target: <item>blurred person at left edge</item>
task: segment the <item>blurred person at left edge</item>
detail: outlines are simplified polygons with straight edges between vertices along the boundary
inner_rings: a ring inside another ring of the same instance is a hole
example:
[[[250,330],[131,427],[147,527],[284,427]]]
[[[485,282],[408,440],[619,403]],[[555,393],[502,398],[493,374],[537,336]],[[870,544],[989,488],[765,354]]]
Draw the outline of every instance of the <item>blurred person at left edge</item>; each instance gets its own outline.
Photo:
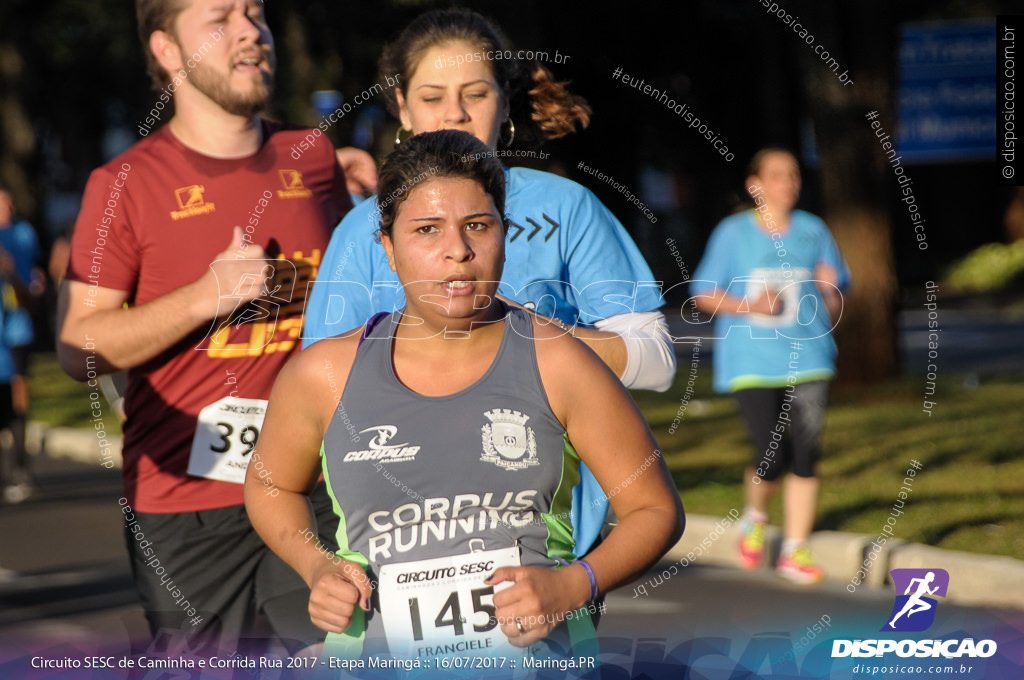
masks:
[[[291,652],[323,639],[306,614],[309,591],[293,571],[264,545],[245,515],[242,484],[275,376],[299,345],[307,283],[313,280],[331,229],[352,206],[345,174],[328,140],[317,133],[314,144],[296,158],[288,151],[313,131],[274,123],[260,116],[272,93],[276,57],[262,2],[239,0],[136,0],[139,32],[155,89],[172,92],[173,116],[125,153],[91,173],[72,240],[70,261],[59,299],[58,357],[67,374],[91,386],[93,415],[101,414],[97,376],[121,370],[130,371],[125,398],[122,507],[134,581],[153,636],[168,630],[200,654],[237,649],[240,639],[254,640],[243,652],[261,653],[276,638]],[[336,527],[329,497],[321,487],[313,496],[325,545],[332,545]],[[368,154],[352,148],[347,165],[373,164]]]
[[[38,265],[40,250],[35,229],[26,221],[17,216],[10,192],[0,185],[0,281],[4,318],[0,340],[10,354],[13,364],[13,373],[8,384],[0,389],[0,422],[11,431],[12,443],[8,450],[5,446],[6,467],[10,477],[9,485],[0,484],[4,501],[12,504],[22,502],[33,494],[33,486],[26,446],[26,424],[29,401],[28,379],[30,354],[35,336],[32,317],[37,301],[45,290],[44,276]]]

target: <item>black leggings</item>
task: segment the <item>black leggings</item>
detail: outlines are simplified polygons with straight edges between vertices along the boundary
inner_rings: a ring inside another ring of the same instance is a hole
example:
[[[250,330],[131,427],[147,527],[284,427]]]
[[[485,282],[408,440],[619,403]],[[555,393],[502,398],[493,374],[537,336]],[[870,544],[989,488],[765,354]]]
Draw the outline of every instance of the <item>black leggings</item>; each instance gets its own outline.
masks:
[[[734,394],[754,445],[754,466],[759,477],[766,481],[777,480],[788,463],[794,475],[801,477],[813,477],[823,426],[829,386],[829,381],[818,380],[777,388],[756,388],[737,390]]]

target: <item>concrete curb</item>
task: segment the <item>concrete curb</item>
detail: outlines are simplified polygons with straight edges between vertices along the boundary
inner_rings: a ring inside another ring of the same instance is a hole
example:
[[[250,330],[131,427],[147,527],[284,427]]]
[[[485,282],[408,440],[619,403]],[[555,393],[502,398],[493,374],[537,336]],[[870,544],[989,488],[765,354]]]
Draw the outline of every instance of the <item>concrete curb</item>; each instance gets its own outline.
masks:
[[[113,454],[105,461],[96,431],[78,428],[51,427],[44,423],[32,420],[27,426],[26,447],[30,453],[35,454],[45,451],[50,457],[68,459],[79,463],[121,468],[121,459],[122,435],[105,432],[105,441],[109,443],[104,445]]]
[[[938,565],[949,572],[950,580],[948,599],[972,605],[986,605],[1024,609],[1024,589],[1020,588],[1024,581],[1024,562],[1010,557],[972,554],[967,552],[942,550],[934,547],[920,544],[907,543],[894,549],[888,568],[921,568]]]
[[[950,573],[950,585],[947,600],[967,605],[1024,609],[1024,591],[1019,587],[1024,581],[1024,562],[1013,558],[946,550],[892,538],[872,554],[872,542],[878,536],[821,530],[811,535],[809,546],[826,572],[826,579],[847,585],[854,592],[859,588],[870,587],[875,589],[888,587],[888,571],[897,568],[942,568]],[[687,514],[685,535],[668,553],[665,559],[678,562],[681,567],[695,562],[740,569],[736,545],[740,537],[738,525],[731,518],[738,515],[738,511],[720,517]],[[766,561],[759,569],[771,570],[780,552],[782,539],[781,531],[776,527],[769,526],[766,535]],[[853,580],[861,568],[868,572],[858,585]],[[865,560],[871,566],[864,569]]]
[[[1011,607],[1024,610],[1024,561],[1011,558],[945,550],[892,538],[873,553],[871,543],[878,536],[821,530],[810,537],[809,546],[825,570],[829,580],[847,584],[854,591],[861,587],[886,588],[889,569],[941,567],[950,573],[950,585],[947,599],[959,603],[1002,608]],[[739,518],[740,509],[734,509],[721,517],[687,514],[685,534],[664,558],[684,565],[695,562],[740,569],[736,547],[740,533],[734,518]],[[102,465],[104,461],[95,431],[84,429],[51,427],[39,422],[30,422],[28,428],[28,448],[33,453],[45,450],[48,455],[87,464]],[[759,569],[771,570],[780,552],[782,537],[779,528],[769,526],[766,534],[766,561]],[[122,438],[107,432],[106,437],[112,451],[120,451]],[[852,581],[866,561],[870,567],[859,585]],[[121,466],[121,455],[114,455],[110,460],[116,468]]]

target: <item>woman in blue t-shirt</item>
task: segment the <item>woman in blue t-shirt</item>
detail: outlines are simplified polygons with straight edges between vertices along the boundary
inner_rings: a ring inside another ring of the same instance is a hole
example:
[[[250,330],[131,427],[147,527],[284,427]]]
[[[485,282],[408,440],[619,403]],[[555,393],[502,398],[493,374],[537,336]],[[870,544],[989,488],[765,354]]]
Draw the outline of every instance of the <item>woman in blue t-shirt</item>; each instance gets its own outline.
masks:
[[[545,172],[506,166],[507,215],[510,223],[500,295],[546,317],[588,345],[629,388],[665,391],[675,378],[675,359],[664,315],[658,310],[663,303],[658,285],[631,238],[611,212],[587,189],[568,179]],[[399,82],[385,91],[390,109],[412,135],[440,129],[461,129],[480,139],[497,159],[513,158],[521,146],[536,147],[545,140],[560,137],[589,122],[589,108],[583,99],[568,92],[541,63],[519,59],[496,27],[475,12],[457,9],[428,12],[415,20],[384,51],[380,62],[381,82]],[[377,240],[381,208],[397,198],[385,195],[363,202],[347,215],[333,235],[306,307],[304,345],[356,329],[375,313],[401,308],[406,297]],[[600,534],[608,502],[587,470],[574,498],[577,555],[584,555]]]
[[[723,219],[714,230],[690,287],[698,308],[715,316],[714,389],[734,394],[755,447],[754,465],[747,470],[745,485],[746,505],[742,524],[744,531],[739,547],[741,563],[747,569],[758,568],[763,558],[768,506],[784,467],[791,469],[786,481],[783,549],[776,569],[783,576],[798,583],[813,583],[824,577],[806,545],[814,523],[818,484],[814,469],[823,423],[829,381],[834,374],[835,344],[831,335],[842,308],[841,292],[849,285],[849,271],[823,220],[795,208],[802,183],[796,158],[786,150],[767,147],[752,159],[746,185],[756,207]]]

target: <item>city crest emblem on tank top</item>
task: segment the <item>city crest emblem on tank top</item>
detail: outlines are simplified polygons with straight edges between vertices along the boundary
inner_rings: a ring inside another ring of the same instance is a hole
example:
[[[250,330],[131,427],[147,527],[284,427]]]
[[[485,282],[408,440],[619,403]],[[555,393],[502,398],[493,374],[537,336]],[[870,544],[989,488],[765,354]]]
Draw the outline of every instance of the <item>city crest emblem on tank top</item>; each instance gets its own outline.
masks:
[[[482,426],[482,437],[483,453],[480,460],[511,470],[519,470],[538,465],[536,440],[534,430],[526,425],[530,417],[518,411],[507,409],[493,409],[483,413],[491,422]]]

